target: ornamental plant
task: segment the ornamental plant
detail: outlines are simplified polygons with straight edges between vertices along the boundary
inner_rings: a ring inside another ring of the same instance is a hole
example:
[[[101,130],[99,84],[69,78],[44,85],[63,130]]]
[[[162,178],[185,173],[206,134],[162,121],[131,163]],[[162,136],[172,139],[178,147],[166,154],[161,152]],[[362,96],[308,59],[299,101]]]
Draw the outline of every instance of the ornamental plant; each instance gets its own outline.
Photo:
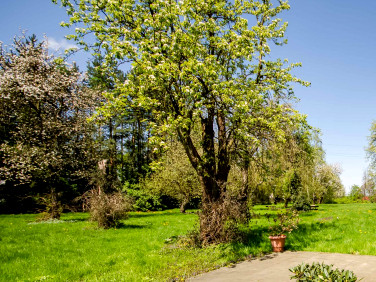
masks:
[[[276,217],[272,219],[270,214],[267,215],[268,220],[270,224],[269,229],[269,235],[272,236],[279,236],[284,235],[287,233],[291,233],[293,230],[298,228],[299,218],[299,213],[295,210],[293,211],[287,211],[284,213],[278,213]]]
[[[345,270],[333,269],[333,264],[329,265],[322,263],[317,263],[315,262],[311,264],[307,264],[303,263],[288,270],[295,274],[291,276],[290,279],[296,279],[296,281],[334,281],[353,282],[358,281],[357,276],[353,272],[349,270]]]
[[[0,182],[4,183],[0,198],[9,199],[24,199],[36,196],[40,198],[40,203],[45,206],[46,218],[59,218],[61,209],[59,202],[71,199],[88,185],[90,174],[97,162],[98,147],[93,138],[94,127],[86,121],[89,115],[93,111],[97,101],[97,93],[88,89],[85,85],[84,78],[75,66],[70,66],[61,58],[57,58],[49,54],[45,41],[40,43],[34,35],[28,38],[23,35],[15,38],[12,46],[4,46],[0,41]],[[16,203],[21,200],[14,200]]]

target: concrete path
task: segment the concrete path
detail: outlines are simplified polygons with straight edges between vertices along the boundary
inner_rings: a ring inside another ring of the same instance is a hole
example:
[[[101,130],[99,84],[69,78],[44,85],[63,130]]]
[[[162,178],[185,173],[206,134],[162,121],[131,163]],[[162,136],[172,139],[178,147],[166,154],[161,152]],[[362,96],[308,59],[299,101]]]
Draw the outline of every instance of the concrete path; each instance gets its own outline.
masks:
[[[274,253],[261,258],[242,262],[231,267],[225,267],[194,277],[189,280],[193,282],[200,281],[211,281],[215,282],[226,281],[275,281],[280,282],[289,281],[292,274],[289,269],[303,262],[307,263],[318,262],[328,264],[333,264],[335,268],[350,270],[354,272],[359,279],[363,277],[363,281],[376,281],[376,256],[355,255],[331,253],[305,252],[286,252],[282,253]]]

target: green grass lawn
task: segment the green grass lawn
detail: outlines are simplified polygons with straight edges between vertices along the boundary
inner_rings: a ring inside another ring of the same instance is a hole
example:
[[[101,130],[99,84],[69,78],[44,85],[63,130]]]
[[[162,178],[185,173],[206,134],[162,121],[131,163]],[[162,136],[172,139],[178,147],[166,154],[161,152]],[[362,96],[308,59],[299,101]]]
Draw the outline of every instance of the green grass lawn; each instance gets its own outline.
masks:
[[[87,221],[89,215],[82,213],[64,214],[58,223],[35,223],[36,215],[0,215],[0,281],[40,281],[44,280],[67,281],[155,281],[178,280],[234,262],[247,256],[271,252],[271,248],[267,233],[267,221],[264,216],[265,213],[276,213],[267,210],[265,206],[256,206],[253,212],[258,215],[252,221],[246,242],[223,245],[200,249],[178,247],[173,244],[166,244],[166,240],[174,236],[183,235],[194,228],[197,220],[197,214],[181,214],[176,210],[142,213],[131,213],[129,219],[125,220],[120,228],[107,230],[97,229],[95,223]],[[376,204],[347,204],[345,205],[320,205],[319,210],[301,214],[300,228],[289,235],[286,244],[287,250],[316,251],[376,255]]]
[[[286,247],[289,250],[304,251],[329,252],[368,255],[376,255],[376,204],[362,203],[356,204],[332,204],[320,205],[318,210],[302,213],[300,217],[299,229],[294,231],[287,236]],[[257,220],[253,220],[252,230],[267,230],[267,220],[261,217],[255,225]],[[255,206],[254,211],[259,214],[272,213],[261,206]]]

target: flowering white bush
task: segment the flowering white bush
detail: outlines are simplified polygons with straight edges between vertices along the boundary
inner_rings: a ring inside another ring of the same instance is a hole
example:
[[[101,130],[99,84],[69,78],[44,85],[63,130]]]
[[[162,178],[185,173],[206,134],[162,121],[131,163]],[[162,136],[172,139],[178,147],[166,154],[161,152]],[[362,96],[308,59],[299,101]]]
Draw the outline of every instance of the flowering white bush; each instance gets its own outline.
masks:
[[[82,77],[76,68],[66,64],[63,59],[50,56],[43,43],[38,43],[34,35],[28,39],[24,37],[16,38],[13,45],[8,49],[0,43],[0,178],[9,187],[16,185],[33,183],[37,193],[48,193],[63,185],[67,186],[66,182],[81,178],[91,166],[97,164],[92,159],[94,152],[90,128],[86,120],[94,105],[94,93],[87,90],[83,83]]]

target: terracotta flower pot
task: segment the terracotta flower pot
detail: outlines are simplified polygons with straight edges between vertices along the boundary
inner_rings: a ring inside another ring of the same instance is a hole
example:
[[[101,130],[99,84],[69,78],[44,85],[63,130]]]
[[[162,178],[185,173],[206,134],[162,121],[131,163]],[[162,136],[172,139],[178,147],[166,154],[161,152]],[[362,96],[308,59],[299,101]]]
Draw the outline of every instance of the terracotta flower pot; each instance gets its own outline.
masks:
[[[273,250],[273,252],[283,252],[284,250],[286,235],[281,235],[277,236],[269,236],[269,238],[271,241],[272,246]]]

